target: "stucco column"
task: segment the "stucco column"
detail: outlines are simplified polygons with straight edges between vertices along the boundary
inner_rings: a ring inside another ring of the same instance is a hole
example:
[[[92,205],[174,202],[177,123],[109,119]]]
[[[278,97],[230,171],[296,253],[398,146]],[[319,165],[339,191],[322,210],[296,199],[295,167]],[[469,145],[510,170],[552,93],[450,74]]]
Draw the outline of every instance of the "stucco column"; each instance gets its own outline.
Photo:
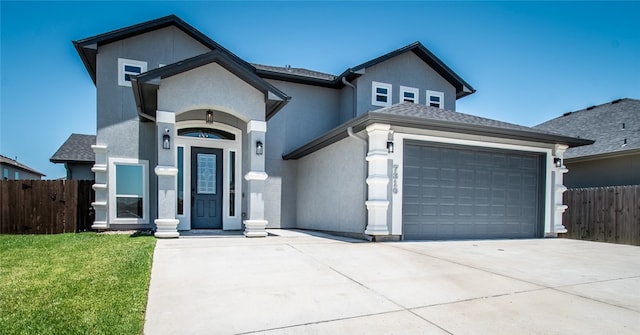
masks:
[[[561,163],[561,167],[557,167],[554,163],[552,171],[552,179],[553,183],[552,198],[553,209],[551,226],[552,230],[551,232],[552,236],[557,236],[558,233],[566,233],[567,231],[563,223],[563,214],[569,206],[563,204],[563,194],[567,189],[563,183],[563,175],[569,171],[564,164],[563,156],[568,147],[565,145],[555,145],[554,152],[554,159],[560,159]]]
[[[155,236],[159,238],[174,238],[179,237],[177,226],[179,222],[176,218],[176,177],[178,170],[175,165],[175,114],[172,112],[156,111],[157,139],[158,164],[154,170],[158,178],[158,218],[154,221],[156,225],[156,229]]]
[[[94,221],[91,228],[97,230],[103,230],[108,229],[108,188],[107,159],[108,153],[106,145],[97,145],[91,145],[91,147],[95,154],[95,163],[91,169],[95,176],[95,180],[92,186],[95,193],[95,200],[92,204],[94,211]]]
[[[376,123],[368,126],[366,130],[368,134],[369,141],[368,146],[369,149],[366,158],[368,165],[368,176],[366,180],[368,187],[368,194],[367,201],[365,202],[368,214],[367,226],[365,230],[365,234],[372,235],[389,235],[387,220],[387,212],[389,204],[388,185],[389,181],[388,172],[388,153],[386,145],[390,128],[390,124],[380,124]]]
[[[265,171],[265,146],[266,122],[262,121],[252,120],[247,124],[248,142],[245,148],[249,162],[249,170],[244,177],[247,181],[247,192],[248,196],[247,209],[247,220],[243,221],[245,228],[244,235],[247,237],[267,237],[266,227],[268,222],[265,220],[264,209],[264,195],[265,181],[268,177]]]

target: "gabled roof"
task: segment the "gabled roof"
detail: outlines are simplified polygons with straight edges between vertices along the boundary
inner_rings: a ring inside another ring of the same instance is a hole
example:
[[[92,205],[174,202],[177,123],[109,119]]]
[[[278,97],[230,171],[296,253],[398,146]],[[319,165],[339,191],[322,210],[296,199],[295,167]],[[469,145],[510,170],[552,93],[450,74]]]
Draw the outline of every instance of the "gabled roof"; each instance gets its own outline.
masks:
[[[212,50],[219,50],[226,54],[236,62],[250,69],[252,66],[223,47],[175,15],[169,15],[164,17],[105,33],[73,42],[74,45],[95,85],[96,82],[96,59],[98,47],[132,37],[171,26],[178,28],[205,46]]]
[[[21,163],[14,159],[1,155],[0,156],[0,163],[3,165],[8,165],[20,170],[26,171],[34,174],[42,176],[46,176],[46,175],[26,165]]]
[[[148,71],[137,76],[132,77],[131,81],[136,103],[141,112],[154,119],[157,108],[157,90],[160,84],[160,80],[215,62],[264,94],[267,106],[266,117],[268,119],[286,104],[290,99],[290,97],[257,75],[253,71],[237,61],[225,52],[219,50],[215,50],[210,52],[155,69]]]
[[[620,155],[636,152],[640,152],[640,100],[625,98],[567,113],[559,117],[535,126],[535,128],[560,133],[564,135],[594,139],[595,143],[590,145],[567,149],[564,158],[573,160],[592,158],[597,158],[601,156]]]
[[[55,153],[50,159],[51,162],[55,163],[78,162],[85,163],[90,163],[95,161],[95,154],[91,146],[96,144],[96,135],[90,135],[72,133],[69,137]]]
[[[340,75],[333,75],[301,68],[281,67],[253,64],[256,69],[258,74],[265,78],[290,81],[306,84],[315,85],[326,87],[340,88],[344,86],[342,79],[343,77],[349,82],[363,74],[365,69],[373,66],[400,55],[407,52],[413,52],[421,59],[456,88],[456,97],[461,98],[467,95],[474,93],[475,89],[472,87],[425,47],[425,46],[418,41],[366,62],[346,70]]]
[[[324,135],[293,151],[284,155],[283,159],[298,159],[347,137],[347,129],[352,128],[354,132],[361,131],[371,124],[376,123],[384,123],[399,127],[405,127],[434,130],[511,139],[556,144],[564,144],[572,147],[590,144],[594,141],[560,135],[546,131],[471,115],[408,102],[404,102],[366,113],[350,121],[335,128]]]

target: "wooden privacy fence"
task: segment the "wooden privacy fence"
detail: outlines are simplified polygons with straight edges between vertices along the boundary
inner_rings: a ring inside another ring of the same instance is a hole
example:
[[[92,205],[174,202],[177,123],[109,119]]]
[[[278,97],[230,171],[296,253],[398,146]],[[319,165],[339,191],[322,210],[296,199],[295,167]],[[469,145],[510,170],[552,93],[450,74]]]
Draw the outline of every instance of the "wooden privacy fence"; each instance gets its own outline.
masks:
[[[93,221],[93,214],[90,208],[95,196],[92,187],[93,181],[85,180],[9,180],[0,182],[0,234],[50,234],[76,232],[89,230]]]
[[[564,203],[569,206],[564,215],[564,224],[568,231],[564,236],[569,238],[625,244],[640,245],[640,185],[625,186],[569,189],[564,195]]]

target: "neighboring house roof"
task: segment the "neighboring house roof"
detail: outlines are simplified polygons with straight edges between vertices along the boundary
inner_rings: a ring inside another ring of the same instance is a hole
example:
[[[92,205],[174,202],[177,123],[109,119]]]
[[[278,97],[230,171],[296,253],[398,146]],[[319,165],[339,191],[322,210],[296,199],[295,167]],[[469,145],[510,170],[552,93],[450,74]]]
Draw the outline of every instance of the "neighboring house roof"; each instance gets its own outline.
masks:
[[[252,64],[256,69],[257,74],[263,77],[270,79],[283,80],[327,87],[340,88],[344,86],[343,79],[350,81],[362,75],[366,69],[397,56],[407,52],[412,52],[414,53],[456,88],[456,97],[461,98],[467,95],[474,93],[476,90],[459,76],[418,41],[408,45],[366,62],[346,70],[340,75],[333,75],[301,68],[283,67],[270,66],[257,64]]]
[[[143,113],[154,119],[157,108],[157,90],[160,84],[159,79],[167,78],[214,62],[220,65],[253,87],[265,94],[266,100],[266,118],[268,119],[286,104],[291,98],[244,66],[224,52],[217,50],[207,53],[203,54],[146,72],[132,77],[131,81],[137,106],[138,106]]]
[[[212,50],[219,50],[249,69],[254,69],[251,65],[235,55],[175,15],[170,15],[163,17],[98,35],[73,42],[74,46],[81,58],[95,85],[96,82],[96,60],[98,47],[163,28],[174,26]]]
[[[46,175],[26,165],[21,163],[14,159],[1,155],[0,156],[0,165],[8,165],[13,167],[17,169],[23,170],[34,174],[42,176],[46,176]]]
[[[324,135],[283,156],[284,159],[298,159],[338,141],[348,136],[347,129],[351,127],[355,133],[364,129],[369,125],[375,123],[385,123],[394,126],[434,130],[468,134],[488,136],[545,143],[564,144],[573,147],[591,144],[594,141],[565,136],[542,130],[494,120],[419,104],[405,102],[366,113],[354,119],[335,128]]]
[[[95,154],[91,146],[96,144],[96,135],[91,135],[80,134],[72,133],[69,137],[49,160],[54,163],[81,162],[91,163],[95,161]]]
[[[625,98],[567,113],[559,117],[535,126],[535,128],[559,133],[570,136],[594,139],[594,144],[568,149],[564,155],[565,159],[578,160],[614,156],[635,153],[640,153],[640,100]]]

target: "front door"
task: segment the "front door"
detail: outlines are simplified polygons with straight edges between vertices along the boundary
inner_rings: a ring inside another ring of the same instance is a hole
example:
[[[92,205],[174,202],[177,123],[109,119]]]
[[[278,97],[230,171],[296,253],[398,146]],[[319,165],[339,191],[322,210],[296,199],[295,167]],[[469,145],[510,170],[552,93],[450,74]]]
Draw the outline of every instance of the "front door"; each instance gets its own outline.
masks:
[[[222,149],[217,149],[192,147],[191,154],[191,229],[222,229],[222,156]]]

